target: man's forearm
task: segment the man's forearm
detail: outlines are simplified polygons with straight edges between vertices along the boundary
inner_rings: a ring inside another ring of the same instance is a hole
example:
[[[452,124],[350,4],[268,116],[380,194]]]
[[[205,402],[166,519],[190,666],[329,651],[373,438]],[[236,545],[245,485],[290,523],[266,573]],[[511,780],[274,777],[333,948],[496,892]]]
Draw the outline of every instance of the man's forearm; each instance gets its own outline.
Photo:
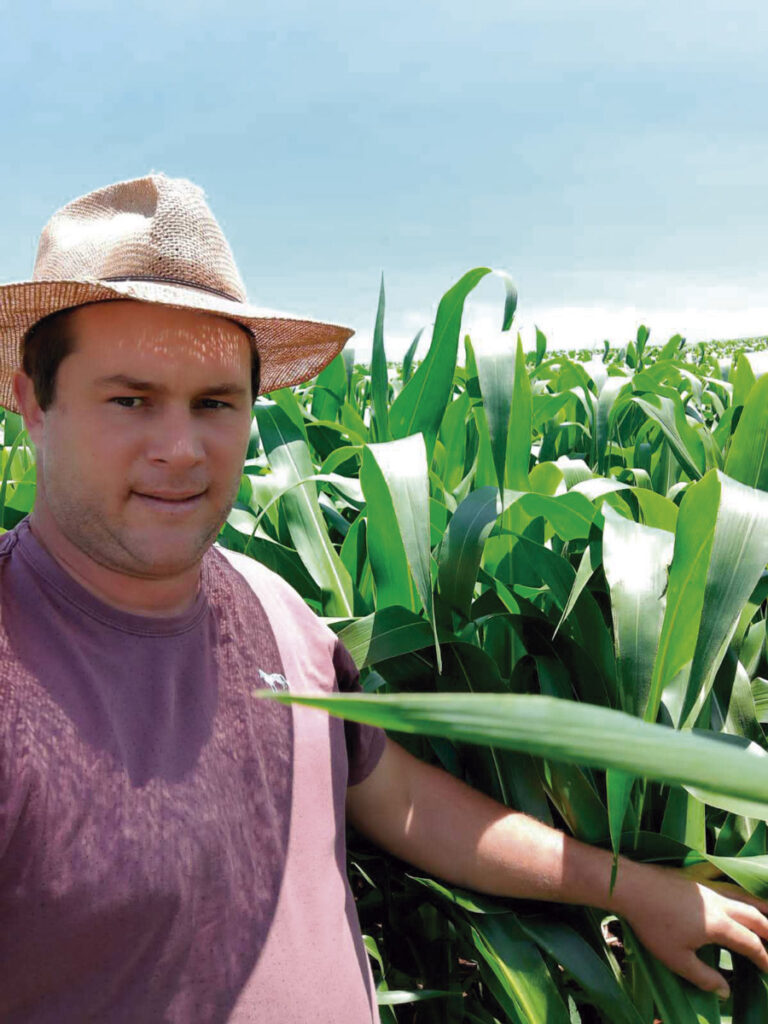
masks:
[[[631,886],[642,884],[643,867],[622,859],[613,898],[610,893],[612,856],[608,851],[590,847],[524,814],[513,812],[440,770],[421,764],[411,776],[410,811],[401,834],[372,837],[410,863],[449,882],[484,893],[587,905],[620,911],[621,895]]]
[[[369,802],[352,803],[352,821],[375,841],[406,861],[448,882],[489,894],[589,905],[620,912],[624,897],[648,881],[642,877],[652,870],[622,858],[613,897],[610,892],[612,856],[608,851],[590,847],[522,813],[514,812],[443,771],[418,761],[398,746],[390,743],[385,755],[387,784],[370,803],[376,812],[368,815]]]

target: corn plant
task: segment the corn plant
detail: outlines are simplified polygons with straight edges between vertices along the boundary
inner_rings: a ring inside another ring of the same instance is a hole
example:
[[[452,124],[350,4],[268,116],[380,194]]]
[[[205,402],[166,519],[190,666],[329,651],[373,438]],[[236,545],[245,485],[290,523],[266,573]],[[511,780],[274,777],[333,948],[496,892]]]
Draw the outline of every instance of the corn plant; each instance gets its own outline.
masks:
[[[392,729],[401,743],[496,798],[586,840],[642,860],[691,865],[706,861],[759,896],[768,894],[768,778],[763,723],[768,717],[765,600],[768,588],[768,384],[760,342],[691,349],[679,335],[653,347],[643,327],[627,346],[584,355],[548,352],[543,333],[527,356],[512,329],[517,293],[505,275],[500,338],[461,337],[462,303],[488,270],[466,273],[439,304],[429,350],[419,366],[387,366],[384,347],[384,297],[380,298],[370,369],[338,358],[309,386],[259,400],[240,500],[223,532],[223,541],[262,560],[283,574],[338,633],[360,667],[364,695],[314,701],[336,713]],[[390,1021],[673,1022],[768,1019],[768,991],[752,965],[722,953],[720,966],[733,973],[733,999],[724,1007],[675,977],[623,932],[591,910],[484,898],[424,877],[352,837],[349,867],[379,986],[382,1019]]]
[[[238,498],[219,539],[281,574],[336,631],[360,668],[363,695],[305,700],[347,717],[384,726],[404,745],[500,801],[587,841],[644,861],[711,865],[758,896],[768,897],[768,809],[766,612],[768,548],[768,359],[764,339],[691,348],[679,335],[653,346],[645,327],[623,348],[581,353],[550,352],[543,332],[527,355],[513,329],[517,291],[503,273],[498,337],[461,337],[464,299],[490,271],[480,267],[465,274],[440,301],[427,355],[415,365],[416,338],[401,366],[386,363],[382,284],[370,367],[357,365],[347,350],[309,384],[258,399]],[[719,964],[731,976],[733,996],[725,1006],[674,976],[636,943],[628,929],[590,909],[481,897],[420,874],[351,835],[349,865],[384,1022],[513,1024],[683,1024],[768,1021],[768,988],[751,963],[721,952]],[[16,417],[6,414],[0,507],[6,529],[28,511],[34,491],[34,467]]]

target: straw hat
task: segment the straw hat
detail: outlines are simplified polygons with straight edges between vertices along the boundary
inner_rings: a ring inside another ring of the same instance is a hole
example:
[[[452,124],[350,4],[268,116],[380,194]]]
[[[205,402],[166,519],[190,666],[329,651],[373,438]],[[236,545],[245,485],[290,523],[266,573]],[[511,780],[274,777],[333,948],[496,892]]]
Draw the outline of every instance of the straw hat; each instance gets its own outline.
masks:
[[[32,281],[0,285],[0,405],[18,412],[12,393],[12,374],[20,367],[22,341],[27,330],[38,321],[55,312],[93,302],[129,299],[191,309],[232,319],[252,333],[260,359],[262,393],[297,384],[314,376],[337,355],[353,332],[348,328],[274,312],[249,304],[230,247],[207,204],[202,189],[188,181],[153,173],[144,178],[113,184],[72,201],[53,215],[41,234]]]

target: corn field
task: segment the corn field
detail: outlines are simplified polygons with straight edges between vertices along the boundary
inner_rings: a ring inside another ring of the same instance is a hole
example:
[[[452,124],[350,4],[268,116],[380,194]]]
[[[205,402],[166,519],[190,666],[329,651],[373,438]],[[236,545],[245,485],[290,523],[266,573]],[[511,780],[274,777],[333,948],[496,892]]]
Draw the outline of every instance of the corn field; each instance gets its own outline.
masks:
[[[707,862],[756,895],[768,898],[768,807],[766,611],[768,592],[768,354],[761,342],[689,347],[679,335],[656,347],[643,327],[625,349],[567,355],[549,352],[539,331],[534,352],[524,353],[513,324],[517,295],[510,279],[500,273],[499,335],[490,340],[460,334],[464,301],[489,270],[481,268],[466,273],[439,303],[429,351],[417,367],[414,343],[400,366],[386,363],[383,287],[376,318],[371,366],[359,367],[345,351],[308,385],[259,398],[254,407],[251,441],[237,500],[219,542],[254,557],[282,575],[337,632],[360,668],[363,695],[306,700],[353,719],[383,725],[402,745],[504,803],[588,841],[641,860],[688,866]],[[768,1022],[768,986],[754,966],[736,956],[710,949],[733,985],[726,1005],[677,978],[636,943],[628,929],[591,909],[482,897],[427,878],[351,834],[349,868],[385,1024],[495,1024],[691,1024]],[[0,506],[6,530],[28,512],[34,499],[34,459],[17,416],[6,413]]]

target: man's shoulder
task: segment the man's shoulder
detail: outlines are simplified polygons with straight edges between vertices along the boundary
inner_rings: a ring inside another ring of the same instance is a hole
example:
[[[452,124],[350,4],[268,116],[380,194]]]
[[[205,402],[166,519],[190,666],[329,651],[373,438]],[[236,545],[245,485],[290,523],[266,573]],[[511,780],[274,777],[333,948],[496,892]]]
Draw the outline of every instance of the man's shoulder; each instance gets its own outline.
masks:
[[[246,583],[262,604],[270,620],[285,616],[300,620],[301,624],[322,630],[327,629],[295,589],[277,573],[254,559],[216,544],[213,549],[213,553],[219,563],[224,565]]]
[[[336,658],[339,642],[335,633],[315,613],[293,587],[275,572],[250,557],[216,545],[210,552],[221,570],[232,582],[228,587],[229,599],[237,603],[237,616],[249,615],[246,609],[249,592],[254,596],[265,614],[281,656],[284,676],[289,681],[291,690],[300,692],[304,687],[328,689],[333,684],[337,670]]]
[[[220,565],[225,564],[243,578],[259,597],[265,597],[277,591],[283,596],[301,601],[300,595],[278,574],[263,564],[244,554],[224,547],[216,543],[213,547],[213,556]]]

